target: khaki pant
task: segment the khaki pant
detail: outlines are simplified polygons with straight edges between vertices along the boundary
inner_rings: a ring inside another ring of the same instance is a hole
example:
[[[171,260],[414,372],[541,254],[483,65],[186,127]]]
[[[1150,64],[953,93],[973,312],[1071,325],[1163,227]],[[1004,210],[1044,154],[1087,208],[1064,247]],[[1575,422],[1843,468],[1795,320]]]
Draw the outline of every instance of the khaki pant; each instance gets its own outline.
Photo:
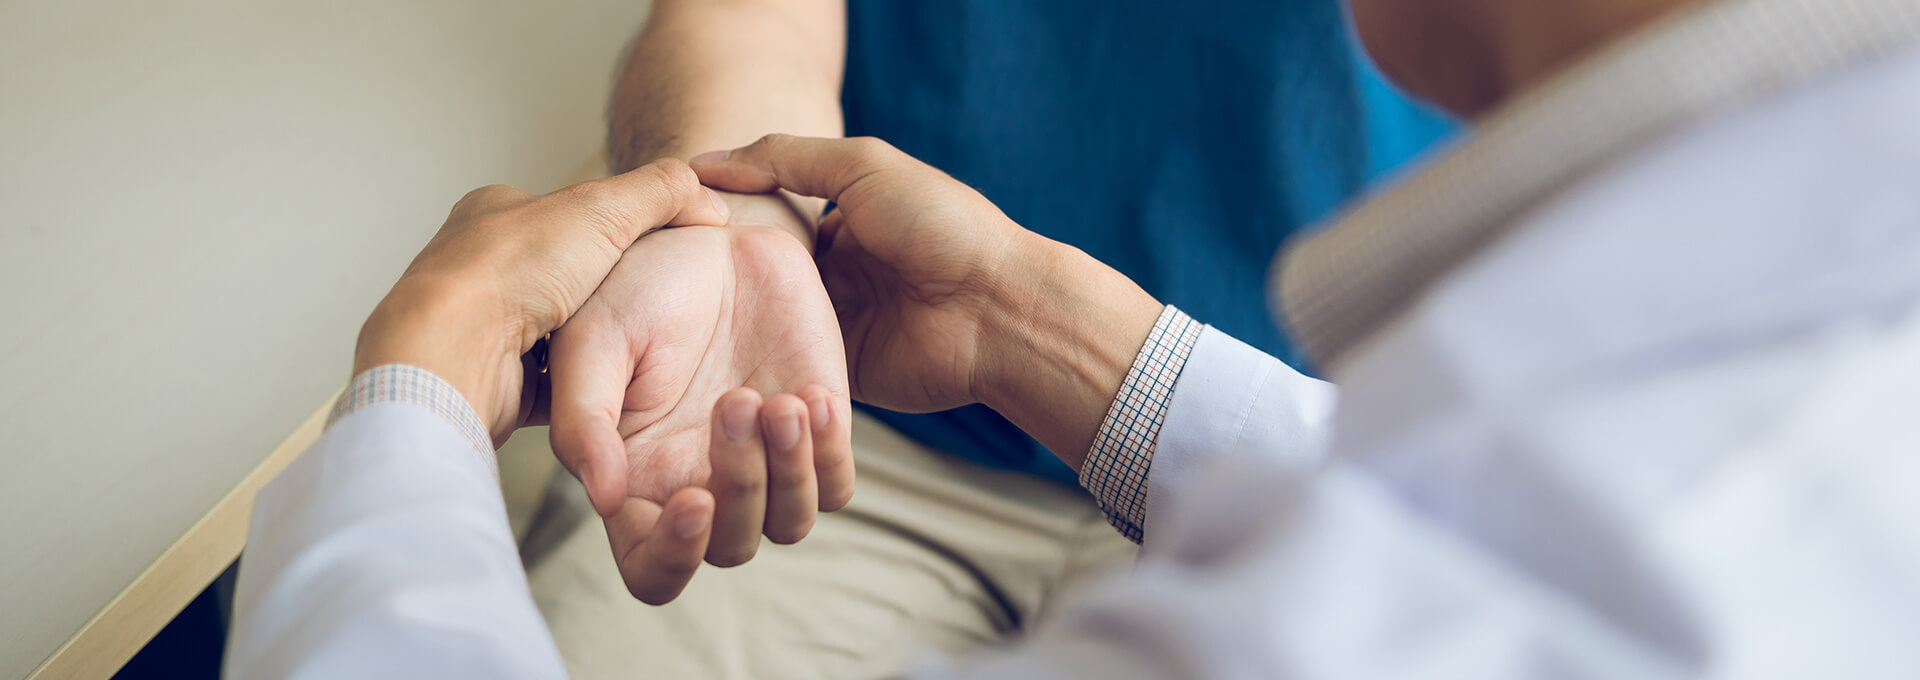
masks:
[[[1065,592],[1098,574],[1130,564],[1136,547],[1109,527],[1088,496],[1052,482],[986,468],[939,454],[862,415],[853,427],[859,481],[853,502],[842,511],[823,515],[807,539],[794,546],[763,545],[752,562],[726,571],[706,566],[680,598],[666,607],[651,607],[631,599],[619,578],[602,528],[570,477],[559,475],[530,525],[524,546],[534,595],[573,676],[580,678],[876,678],[897,675],[928,654],[963,654],[1003,643],[1040,616]]]

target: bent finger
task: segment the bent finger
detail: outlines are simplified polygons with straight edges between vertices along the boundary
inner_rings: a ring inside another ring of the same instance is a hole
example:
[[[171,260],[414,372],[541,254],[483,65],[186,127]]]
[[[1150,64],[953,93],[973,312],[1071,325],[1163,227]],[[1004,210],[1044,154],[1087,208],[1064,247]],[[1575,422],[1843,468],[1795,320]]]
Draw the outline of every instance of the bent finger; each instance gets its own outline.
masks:
[[[767,508],[763,533],[771,541],[781,544],[795,543],[805,537],[812,527],[818,508],[818,492],[815,481],[814,452],[808,417],[808,405],[798,396],[787,394],[770,398],[762,409],[761,425],[767,446]]]
[[[715,502],[709,491],[696,487],[686,487],[675,493],[664,508],[642,499],[629,499],[627,508],[607,520],[608,534],[614,541],[617,561],[626,587],[636,599],[655,606],[670,602],[680,594],[698,570],[710,539]]]
[[[879,172],[915,169],[930,169],[884,141],[870,137],[839,139],[771,134],[745,147],[729,151],[708,152],[695,157],[689,162],[700,180],[710,186],[728,191],[762,193],[779,188],[803,195],[840,201],[842,196],[859,183]]]
[[[766,511],[767,465],[765,447],[759,424],[762,401],[758,391],[743,387],[728,392],[717,402],[713,413],[711,451],[712,472],[708,483],[716,502],[713,536],[707,549],[707,562],[719,567],[732,567],[749,561],[757,551]]]
[[[823,385],[813,385],[801,391],[801,398],[806,401],[813,449],[813,463],[817,480],[818,510],[828,512],[839,510],[849,503],[854,492],[856,473],[851,441],[851,404],[846,396],[836,394]]]
[[[551,382],[549,439],[556,456],[567,470],[580,480],[597,514],[605,518],[620,510],[628,493],[627,454],[625,443],[618,430],[618,418],[624,403],[626,386],[632,374],[632,358],[624,348],[590,327],[593,319],[578,319],[554,333],[549,360]]]
[[[594,222],[622,250],[649,231],[663,226],[704,225],[725,225],[730,217],[730,208],[718,195],[702,185],[697,176],[685,162],[677,159],[665,158],[618,175],[574,184],[556,191],[551,195],[594,218]]]

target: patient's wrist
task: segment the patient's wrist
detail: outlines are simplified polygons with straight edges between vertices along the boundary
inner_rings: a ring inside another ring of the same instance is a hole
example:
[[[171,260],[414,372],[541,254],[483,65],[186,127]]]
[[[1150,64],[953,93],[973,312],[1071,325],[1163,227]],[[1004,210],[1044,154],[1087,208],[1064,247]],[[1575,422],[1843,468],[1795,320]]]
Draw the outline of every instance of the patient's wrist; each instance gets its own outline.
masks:
[[[825,204],[825,200],[799,196],[783,191],[765,194],[744,194],[715,190],[731,207],[730,225],[758,225],[776,228],[795,237],[812,254],[816,245],[816,221]]]

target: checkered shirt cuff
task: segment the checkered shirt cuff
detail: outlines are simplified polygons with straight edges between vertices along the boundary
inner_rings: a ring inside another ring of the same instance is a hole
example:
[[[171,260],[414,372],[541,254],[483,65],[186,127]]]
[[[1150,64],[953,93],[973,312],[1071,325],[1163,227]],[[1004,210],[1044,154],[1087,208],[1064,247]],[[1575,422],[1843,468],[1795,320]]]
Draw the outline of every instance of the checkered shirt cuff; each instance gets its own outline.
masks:
[[[1111,524],[1130,540],[1142,541],[1148,490],[1147,480],[1160,431],[1166,418],[1175,385],[1201,333],[1202,325],[1172,306],[1166,306],[1135,359],[1094,440],[1080,474],[1080,482],[1094,497]]]
[[[424,408],[455,429],[477,452],[497,478],[499,474],[496,455],[488,429],[463,395],[449,383],[426,369],[406,364],[384,364],[366,370],[354,377],[334,406],[327,421],[328,426],[362,409],[384,403],[404,403]]]

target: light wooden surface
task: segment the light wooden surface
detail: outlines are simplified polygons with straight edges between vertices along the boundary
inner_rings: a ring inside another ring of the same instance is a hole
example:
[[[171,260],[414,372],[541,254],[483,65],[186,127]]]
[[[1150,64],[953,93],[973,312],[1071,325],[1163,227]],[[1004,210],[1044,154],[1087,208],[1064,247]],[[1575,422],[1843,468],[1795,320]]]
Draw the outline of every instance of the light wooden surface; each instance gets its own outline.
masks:
[[[6,3],[0,10],[0,377],[0,596],[0,679],[25,677],[68,645],[41,677],[103,677],[227,564],[244,527],[249,485],[264,481],[278,462],[269,453],[299,448],[299,424],[344,381],[357,324],[460,195],[474,186],[501,181],[544,191],[597,146],[614,59],[646,11],[645,4],[612,0],[253,3],[236,0],[189,0],[171,3]]]

